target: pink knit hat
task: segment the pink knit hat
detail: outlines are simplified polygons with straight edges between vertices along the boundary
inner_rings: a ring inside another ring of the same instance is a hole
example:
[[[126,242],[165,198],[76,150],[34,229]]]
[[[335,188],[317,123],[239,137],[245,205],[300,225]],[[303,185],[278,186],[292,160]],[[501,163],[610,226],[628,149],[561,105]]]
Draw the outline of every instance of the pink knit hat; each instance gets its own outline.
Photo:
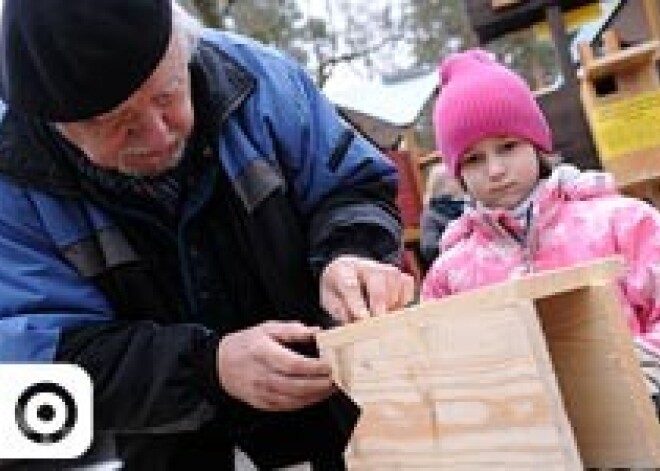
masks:
[[[473,49],[465,52],[452,54],[445,59],[440,66],[440,92],[436,102],[433,116],[437,147],[453,175],[458,177],[460,161],[464,153],[484,138],[512,136],[527,140],[543,151],[552,152],[551,134],[548,124],[531,91],[523,79],[496,61],[492,53],[479,49]]]

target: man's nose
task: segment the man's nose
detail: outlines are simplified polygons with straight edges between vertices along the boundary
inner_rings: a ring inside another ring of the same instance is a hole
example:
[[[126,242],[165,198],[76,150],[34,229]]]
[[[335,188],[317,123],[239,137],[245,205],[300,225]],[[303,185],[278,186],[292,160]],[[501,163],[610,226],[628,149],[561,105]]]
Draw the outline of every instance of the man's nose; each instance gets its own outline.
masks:
[[[142,143],[147,146],[154,149],[161,149],[171,145],[173,138],[171,129],[168,123],[166,114],[156,107],[145,109],[140,124],[140,134]]]

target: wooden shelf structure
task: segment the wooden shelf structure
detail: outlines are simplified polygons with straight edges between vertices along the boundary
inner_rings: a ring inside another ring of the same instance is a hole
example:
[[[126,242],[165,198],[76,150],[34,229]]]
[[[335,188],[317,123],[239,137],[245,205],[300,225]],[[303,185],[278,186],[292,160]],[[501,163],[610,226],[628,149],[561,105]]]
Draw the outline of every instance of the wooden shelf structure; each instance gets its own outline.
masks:
[[[591,132],[597,147],[603,167],[614,175],[617,184],[623,193],[648,200],[660,208],[660,127],[658,120],[660,113],[660,41],[655,39],[622,49],[616,30],[608,30],[603,35],[603,55],[595,57],[593,50],[588,44],[581,44],[579,50],[583,66],[580,72],[580,94]]]

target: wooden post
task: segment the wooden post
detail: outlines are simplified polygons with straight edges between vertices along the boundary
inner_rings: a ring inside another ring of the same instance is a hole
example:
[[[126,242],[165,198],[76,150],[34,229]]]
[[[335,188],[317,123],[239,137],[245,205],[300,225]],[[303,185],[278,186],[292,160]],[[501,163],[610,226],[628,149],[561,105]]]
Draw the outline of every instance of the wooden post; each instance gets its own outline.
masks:
[[[570,47],[561,9],[555,2],[550,2],[546,9],[546,16],[552,35],[554,45],[559,59],[562,72],[566,86],[575,91],[576,101],[577,99],[578,82],[570,54]]]
[[[424,188],[425,182],[421,174],[420,163],[423,153],[420,149],[413,126],[406,128],[403,133],[405,144],[410,156],[411,162],[410,161],[411,172],[414,179],[414,182],[418,190],[420,195],[424,195]]]
[[[538,469],[581,470],[585,467],[660,467],[660,429],[638,365],[616,292],[615,281],[622,268],[618,260],[612,259],[530,276],[408,308],[397,314],[368,319],[320,333],[317,338],[322,356],[331,362],[336,382],[360,405],[363,413],[346,455],[350,470]]]
[[[620,51],[620,40],[616,31],[614,30],[605,30],[602,35],[603,46],[603,50],[605,54],[612,54],[616,53]]]
[[[562,11],[556,1],[549,2],[545,8],[546,18],[552,34],[552,38],[559,61],[564,82],[561,88],[561,92],[554,95],[559,99],[560,95],[564,107],[561,118],[556,116],[553,125],[556,141],[569,138],[579,140],[584,140],[583,144],[571,149],[579,151],[581,155],[566,155],[570,160],[589,168],[600,168],[600,163],[596,156],[596,152],[589,134],[589,129],[584,109],[580,101],[580,85],[570,52],[571,48],[565,26]],[[563,131],[560,135],[557,131]]]
[[[644,4],[644,8],[646,17],[648,21],[651,39],[660,40],[660,7],[657,0],[643,0]]]

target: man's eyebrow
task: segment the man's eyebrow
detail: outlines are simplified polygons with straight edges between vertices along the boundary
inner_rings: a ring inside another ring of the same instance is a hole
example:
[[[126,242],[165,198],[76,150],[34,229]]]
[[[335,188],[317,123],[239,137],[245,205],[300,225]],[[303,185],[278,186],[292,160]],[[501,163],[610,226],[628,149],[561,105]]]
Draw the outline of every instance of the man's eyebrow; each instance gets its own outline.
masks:
[[[119,110],[112,110],[104,114],[91,118],[90,121],[91,123],[102,124],[108,123],[116,120],[125,118],[130,112],[129,110],[125,109]]]

